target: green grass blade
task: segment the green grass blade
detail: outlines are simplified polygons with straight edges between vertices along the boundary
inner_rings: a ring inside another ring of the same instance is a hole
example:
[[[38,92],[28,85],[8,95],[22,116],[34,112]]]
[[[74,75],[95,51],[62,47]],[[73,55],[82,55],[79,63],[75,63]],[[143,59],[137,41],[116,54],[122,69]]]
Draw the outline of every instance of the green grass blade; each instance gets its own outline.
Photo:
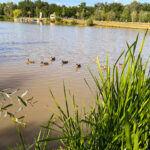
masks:
[[[23,138],[21,132],[20,127],[18,127],[18,132],[22,146],[23,150],[27,150],[26,149]]]

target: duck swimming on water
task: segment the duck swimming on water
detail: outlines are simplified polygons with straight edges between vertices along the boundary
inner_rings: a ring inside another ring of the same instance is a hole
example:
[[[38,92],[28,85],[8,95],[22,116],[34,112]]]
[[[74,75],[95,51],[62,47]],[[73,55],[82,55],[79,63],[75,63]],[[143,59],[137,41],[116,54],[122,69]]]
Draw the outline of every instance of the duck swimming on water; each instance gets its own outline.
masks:
[[[46,62],[41,61],[40,66],[45,66],[50,65],[48,64],[50,63]]]
[[[96,60],[92,61],[96,64],[98,64],[98,61]]]
[[[55,61],[55,57],[50,57],[50,61],[53,62],[51,61]]]
[[[62,64],[68,64],[68,61],[66,61],[62,60]]]
[[[123,64],[119,64],[119,67],[122,68],[125,66]]]
[[[34,64],[35,62],[36,61],[29,60],[29,57],[26,61],[26,64]]]
[[[101,68],[101,70],[106,70],[106,66],[100,66]]]
[[[81,68],[81,64],[77,64],[75,65],[76,69]]]

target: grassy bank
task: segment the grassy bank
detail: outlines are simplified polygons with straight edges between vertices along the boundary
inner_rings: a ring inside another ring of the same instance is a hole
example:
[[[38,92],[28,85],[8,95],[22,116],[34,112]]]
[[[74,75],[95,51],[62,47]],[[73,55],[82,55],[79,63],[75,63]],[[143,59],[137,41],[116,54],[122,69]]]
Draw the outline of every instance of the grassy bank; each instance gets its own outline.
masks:
[[[148,59],[146,64],[143,64],[141,55],[145,40],[146,34],[145,35],[142,44],[137,57],[135,57],[135,52],[138,41],[138,35],[135,41],[132,45],[127,45],[128,48],[127,51],[123,51],[112,68],[109,67],[109,63],[107,58],[106,69],[107,67],[105,74],[102,70],[98,59],[98,65],[99,69],[98,72],[99,76],[97,77],[93,74],[89,68],[88,68],[92,78],[95,83],[97,87],[97,91],[95,91],[96,98],[95,99],[95,106],[90,108],[90,111],[86,111],[86,109],[83,104],[83,111],[82,115],[79,115],[80,109],[76,103],[73,95],[72,98],[72,103],[74,112],[74,116],[70,114],[70,109],[68,105],[67,93],[64,85],[64,96],[65,100],[64,102],[67,109],[63,110],[56,99],[51,90],[50,91],[52,100],[56,105],[60,113],[52,112],[54,113],[50,118],[47,125],[43,126],[45,131],[43,132],[40,131],[39,135],[36,139],[35,137],[35,141],[32,145],[28,146],[24,143],[20,128],[18,131],[21,143],[20,146],[18,144],[18,149],[28,150],[32,149],[39,150],[48,150],[47,145],[50,142],[56,140],[60,140],[62,144],[61,149],[72,150],[119,150],[117,149],[125,150],[123,149],[132,150],[145,150],[150,149],[150,74],[147,74],[148,70],[147,71]],[[55,130],[55,127],[59,128],[58,132],[60,136],[50,137],[51,131]],[[124,57],[123,68],[119,71],[118,67],[118,63],[121,57]],[[90,87],[86,80],[86,83],[91,91]],[[55,120],[59,120],[59,124],[56,123]]]
[[[115,22],[111,21],[113,22],[109,21],[95,21],[94,24],[98,26],[109,27],[125,28],[138,29],[150,29],[150,23],[145,23],[131,22]]]
[[[150,23],[146,23],[130,22],[123,22],[107,21],[93,21],[93,25],[91,26],[102,27],[110,27],[123,28],[138,29],[146,29],[144,30],[150,29]],[[87,24],[87,20],[83,20],[75,19],[77,23],[77,25],[84,26],[88,26]],[[69,23],[73,20],[64,19],[62,20]]]

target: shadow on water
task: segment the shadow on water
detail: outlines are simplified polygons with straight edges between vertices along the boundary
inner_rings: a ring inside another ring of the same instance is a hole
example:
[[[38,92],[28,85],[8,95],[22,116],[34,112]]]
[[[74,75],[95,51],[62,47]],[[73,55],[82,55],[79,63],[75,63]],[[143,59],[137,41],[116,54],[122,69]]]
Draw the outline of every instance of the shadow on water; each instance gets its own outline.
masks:
[[[8,148],[8,146],[17,150],[19,149],[16,146],[17,143],[21,144],[20,143],[20,141],[18,133],[18,129],[17,125],[13,125],[15,126],[10,126],[6,128],[5,128],[1,131],[0,132],[0,150],[7,150]],[[28,145],[30,145],[34,143],[34,138],[37,138],[38,136],[38,134],[40,130],[39,126],[34,122],[35,123],[31,123],[25,128],[21,128],[21,130],[25,144]],[[61,145],[60,141],[51,141],[53,142],[48,142],[48,148],[50,149],[54,149],[59,148],[60,144]],[[49,137],[56,137],[58,134],[56,132],[52,131]]]
[[[33,75],[21,74],[17,75],[14,75],[4,80],[1,80],[0,83],[0,88],[1,90],[4,89],[10,88],[15,89],[19,87],[21,87],[22,84],[28,80],[33,77]]]

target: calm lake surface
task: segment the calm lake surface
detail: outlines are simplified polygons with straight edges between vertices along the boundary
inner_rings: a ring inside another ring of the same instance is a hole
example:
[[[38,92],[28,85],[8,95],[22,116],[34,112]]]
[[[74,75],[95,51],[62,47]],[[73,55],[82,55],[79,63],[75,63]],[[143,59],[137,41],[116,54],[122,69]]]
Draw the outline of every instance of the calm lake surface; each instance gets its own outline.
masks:
[[[82,108],[83,100],[87,109],[92,105],[94,101],[94,97],[85,83],[84,78],[88,81],[93,90],[96,90],[92,79],[86,67],[89,66],[95,75],[97,71],[97,65],[93,63],[98,55],[101,65],[106,65],[107,54],[109,58],[109,65],[112,66],[123,50],[126,49],[126,41],[128,41],[131,45],[135,40],[138,33],[140,34],[138,47],[137,48],[137,53],[138,51],[145,31],[143,30],[124,29],[116,28],[111,28],[66,26],[39,25],[33,24],[26,24],[6,22],[0,22],[0,89],[5,89],[9,88],[14,89],[20,88],[18,95],[29,89],[29,96],[33,96],[35,101],[37,102],[34,107],[30,106],[21,112],[21,113],[26,115],[25,120],[29,125],[24,133],[26,137],[26,142],[30,141],[27,137],[31,135],[32,132],[36,134],[35,128],[45,122],[52,113],[50,107],[57,112],[56,108],[50,97],[49,88],[52,90],[59,104],[64,108],[63,85],[63,80],[64,82],[68,93],[69,89],[75,96],[76,102]],[[13,145],[17,141],[16,125],[9,120],[9,118],[4,118],[3,115],[0,119],[0,149],[5,149],[7,144]],[[143,57],[144,64],[150,55],[150,34],[148,33],[145,43],[142,55]],[[40,67],[40,61],[46,61],[50,63],[50,56],[55,56],[57,60],[48,66]],[[25,64],[27,57],[35,61],[35,64],[29,65]],[[82,67],[76,72],[75,65],[77,63],[81,63]],[[67,60],[70,62],[63,66],[61,64],[61,60]],[[119,63],[123,63],[121,59]],[[69,95],[69,102],[71,99]],[[71,101],[69,105],[71,106]]]

